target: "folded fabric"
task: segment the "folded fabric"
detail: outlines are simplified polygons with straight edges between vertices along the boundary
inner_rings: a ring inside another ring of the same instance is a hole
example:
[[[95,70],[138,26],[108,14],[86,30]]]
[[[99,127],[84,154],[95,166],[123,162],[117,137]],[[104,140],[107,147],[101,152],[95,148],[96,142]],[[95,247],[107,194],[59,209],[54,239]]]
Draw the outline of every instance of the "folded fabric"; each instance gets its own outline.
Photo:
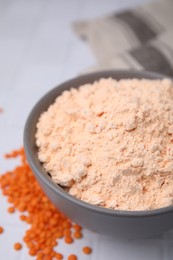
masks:
[[[147,43],[132,49],[126,52],[120,53],[116,55],[110,59],[106,59],[95,66],[86,71],[94,71],[110,69],[134,69],[139,70],[143,69],[147,70],[161,73],[173,77],[173,30],[162,34],[153,40]]]
[[[173,75],[173,66],[172,62],[173,54],[173,33],[172,29],[173,21],[173,0],[161,0],[155,2],[144,4],[133,9],[95,19],[91,21],[80,21],[74,23],[74,28],[78,35],[88,43],[92,49],[98,62],[98,66],[92,69],[119,68],[124,68],[145,69],[164,73],[171,76]]]

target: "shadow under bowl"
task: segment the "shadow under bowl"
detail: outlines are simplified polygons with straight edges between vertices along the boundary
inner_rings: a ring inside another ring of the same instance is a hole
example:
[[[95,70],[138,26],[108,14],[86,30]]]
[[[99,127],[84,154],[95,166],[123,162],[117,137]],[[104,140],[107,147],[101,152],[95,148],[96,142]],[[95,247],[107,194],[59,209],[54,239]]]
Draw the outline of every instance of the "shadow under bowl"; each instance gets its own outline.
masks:
[[[58,209],[75,222],[86,228],[99,233],[117,238],[130,238],[132,239],[148,237],[161,233],[172,228],[173,228],[173,206],[171,206],[154,210],[142,211],[125,211],[108,209],[96,206],[90,204],[75,198],[52,181],[48,174],[46,173],[38,159],[37,150],[35,141],[36,125],[41,113],[46,110],[64,90],[68,90],[71,88],[77,88],[86,83],[91,83],[101,78],[107,78],[111,77],[118,80],[123,79],[130,79],[134,78],[141,79],[145,78],[148,79],[163,79],[165,76],[159,74],[143,71],[139,72],[135,71],[119,71],[113,70],[111,71],[105,71],[93,73],[77,77],[62,84],[54,88],[39,100],[32,110],[27,120],[24,131],[24,147],[28,162],[41,187],[47,196]]]

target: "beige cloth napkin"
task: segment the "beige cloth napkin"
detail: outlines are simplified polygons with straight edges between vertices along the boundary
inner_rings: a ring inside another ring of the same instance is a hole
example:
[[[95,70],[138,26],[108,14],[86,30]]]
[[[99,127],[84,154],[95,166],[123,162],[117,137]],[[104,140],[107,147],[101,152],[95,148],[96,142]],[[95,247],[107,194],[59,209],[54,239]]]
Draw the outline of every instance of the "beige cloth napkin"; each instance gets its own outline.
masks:
[[[99,63],[88,71],[114,68],[119,69],[142,69],[159,72],[173,77],[173,0],[159,0],[161,1],[154,2],[139,6],[133,9],[128,10],[89,21],[79,21],[74,23],[74,28],[77,34],[89,44],[93,51]]]

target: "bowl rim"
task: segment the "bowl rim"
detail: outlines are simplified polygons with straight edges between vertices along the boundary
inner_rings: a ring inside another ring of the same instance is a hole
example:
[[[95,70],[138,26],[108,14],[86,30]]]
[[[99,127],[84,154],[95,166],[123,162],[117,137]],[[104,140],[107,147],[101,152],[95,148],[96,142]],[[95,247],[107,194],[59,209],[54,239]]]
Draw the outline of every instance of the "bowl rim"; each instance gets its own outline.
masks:
[[[34,152],[34,148],[30,142],[31,138],[30,131],[35,113],[45,100],[49,96],[53,93],[59,88],[62,88],[71,83],[75,84],[75,81],[86,80],[87,84],[87,78],[91,76],[99,78],[104,77],[111,77],[110,74],[114,74],[134,75],[145,78],[159,79],[168,78],[172,79],[173,78],[157,73],[145,71],[123,70],[105,70],[107,71],[102,71],[81,75],[64,82],[64,83],[59,84],[44,95],[38,101],[34,106],[31,111],[25,123],[23,139],[24,143],[24,148],[28,162],[33,172],[37,178],[41,179],[44,183],[46,185],[51,189],[58,195],[64,197],[62,198],[66,200],[72,204],[76,204],[79,206],[91,211],[105,215],[129,218],[144,217],[150,217],[164,214],[168,214],[173,212],[173,205],[152,210],[142,210],[136,211],[120,210],[112,209],[96,206],[76,198],[71,195],[58,185],[51,180],[51,179],[41,166],[41,162],[39,166],[35,161],[35,156],[36,152]],[[135,78],[135,76],[132,77]]]

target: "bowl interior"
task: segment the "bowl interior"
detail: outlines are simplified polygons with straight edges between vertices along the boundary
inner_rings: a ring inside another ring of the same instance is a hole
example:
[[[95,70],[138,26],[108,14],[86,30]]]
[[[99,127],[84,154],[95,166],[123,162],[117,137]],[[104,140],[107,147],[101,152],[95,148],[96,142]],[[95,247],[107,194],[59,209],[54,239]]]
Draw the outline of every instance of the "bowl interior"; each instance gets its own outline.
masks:
[[[39,100],[32,110],[27,120],[24,131],[24,147],[28,161],[35,174],[37,178],[39,178],[54,191],[58,195],[62,196],[73,203],[75,203],[90,210],[106,214],[116,215],[126,217],[140,217],[149,216],[167,213],[173,211],[173,206],[171,206],[154,210],[144,211],[125,211],[108,209],[92,205],[78,199],[72,196],[62,189],[61,187],[54,183],[45,171],[38,159],[37,152],[37,148],[35,142],[36,125],[40,116],[40,114],[48,108],[50,104],[52,104],[57,96],[61,94],[64,90],[68,90],[73,87],[73,88],[77,88],[82,85],[88,83],[92,83],[97,80],[101,78],[108,78],[110,77],[118,80],[123,79],[130,79],[134,78],[141,79],[145,78],[148,79],[161,79],[166,77],[160,74],[143,71],[138,72],[132,71],[113,71],[105,71],[88,74],[84,75],[68,81],[56,87],[49,92]]]

